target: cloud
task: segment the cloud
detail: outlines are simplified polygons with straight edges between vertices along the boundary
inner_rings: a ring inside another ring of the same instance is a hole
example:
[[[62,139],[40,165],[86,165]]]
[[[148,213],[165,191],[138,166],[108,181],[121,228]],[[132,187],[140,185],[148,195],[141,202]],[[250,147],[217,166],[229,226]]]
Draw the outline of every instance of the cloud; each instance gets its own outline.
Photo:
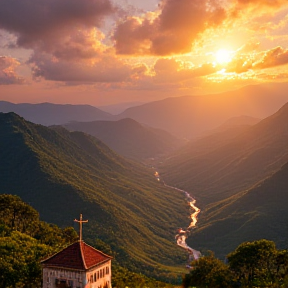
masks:
[[[225,11],[217,1],[199,0],[164,0],[159,4],[160,10],[156,16],[151,19],[151,14],[143,18],[135,17],[129,17],[117,26],[114,32],[115,47],[118,54],[147,55],[165,55],[180,54],[190,52],[193,44],[198,38],[201,33],[210,28],[220,25],[226,16]]]
[[[109,47],[104,44],[105,35],[99,30],[103,23],[105,17],[116,12],[116,8],[111,4],[110,0],[42,0],[38,1],[24,0],[0,0],[0,28],[16,36],[16,40],[13,48],[16,47],[31,49],[31,57],[27,63],[32,67],[32,71],[35,78],[42,77],[48,80],[82,83],[83,82],[92,82],[105,81],[110,82],[123,80],[129,73],[129,67],[111,55],[109,51]]]
[[[154,69],[155,75],[153,76],[153,80],[158,83],[174,83],[181,82],[193,79],[199,77],[206,76],[215,73],[219,69],[209,62],[198,67],[185,68],[185,66],[190,66],[173,59],[159,59],[155,62]],[[194,65],[189,65],[192,66]]]
[[[109,0],[49,0],[33,1],[33,3],[29,0],[0,0],[0,28],[4,29],[17,35],[18,37],[17,43],[19,46],[31,48],[32,47],[41,41],[49,43],[50,39],[54,39],[62,36],[64,32],[76,26],[91,27],[99,27],[104,16],[105,16],[113,12],[113,8]]]
[[[226,72],[234,72],[240,74],[248,71],[253,68],[252,67],[254,62],[255,62],[255,57],[260,53],[256,51],[259,49],[260,42],[250,42],[240,47],[233,56],[232,60],[226,65]]]
[[[131,68],[130,67],[111,55],[102,53],[101,58],[95,59],[95,62],[71,61],[62,60],[60,61],[52,57],[48,54],[38,53],[40,54],[34,53],[30,60],[30,62],[34,65],[33,70],[33,74],[35,78],[42,77],[46,79],[46,80],[59,81],[76,84],[85,84],[97,82],[121,82],[128,78],[131,72]]]
[[[288,65],[288,50],[283,48],[279,46],[269,50],[263,53],[255,50],[257,47],[252,44],[247,44],[249,45],[242,46],[237,52],[234,56],[231,62],[227,63],[226,68],[226,72],[234,72],[239,74],[246,72],[250,70],[257,70],[269,68],[273,68],[279,66]],[[251,49],[254,47],[255,49]]]
[[[0,85],[18,84],[22,84],[25,82],[23,78],[17,75],[16,71],[15,73],[15,68],[21,64],[15,59],[11,57],[1,56],[0,57]]]
[[[287,2],[286,0],[237,0],[238,4],[243,6],[244,5],[258,5],[272,7],[277,7],[281,6],[288,3]]]
[[[44,0],[31,2],[31,0],[0,0],[0,28],[9,32],[16,36],[14,47],[19,47],[33,50],[37,53],[46,52],[60,59],[82,59],[93,58],[106,48],[102,42],[106,36],[97,29],[101,26],[105,16],[113,14],[116,10],[108,0]]]
[[[270,50],[266,51],[262,59],[259,61],[253,64],[253,68],[256,69],[261,69],[274,67],[288,64],[288,50],[283,49],[283,48],[279,46]]]

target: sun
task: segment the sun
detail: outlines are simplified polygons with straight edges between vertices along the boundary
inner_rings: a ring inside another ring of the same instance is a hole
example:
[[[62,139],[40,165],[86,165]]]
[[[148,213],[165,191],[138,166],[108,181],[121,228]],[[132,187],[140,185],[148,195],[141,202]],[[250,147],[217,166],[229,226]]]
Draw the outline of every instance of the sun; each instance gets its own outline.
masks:
[[[230,62],[232,58],[231,53],[231,52],[225,49],[219,49],[215,54],[215,58],[217,62],[217,63],[222,64],[226,64]]]

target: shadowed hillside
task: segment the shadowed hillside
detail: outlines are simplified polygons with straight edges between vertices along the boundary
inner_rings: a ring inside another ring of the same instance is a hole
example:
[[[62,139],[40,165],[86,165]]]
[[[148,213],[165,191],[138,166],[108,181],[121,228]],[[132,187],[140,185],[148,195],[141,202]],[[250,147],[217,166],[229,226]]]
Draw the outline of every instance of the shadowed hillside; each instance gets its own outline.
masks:
[[[187,222],[188,208],[182,196],[166,188],[160,183],[156,181],[152,171],[132,163],[119,156],[97,139],[81,132],[69,132],[63,128],[55,130],[28,122],[13,113],[4,114],[0,112],[0,193],[7,193],[19,195],[23,200],[29,203],[40,212],[41,219],[61,225],[71,224],[74,218],[82,212],[89,221],[84,230],[84,238],[101,241],[117,254],[116,260],[130,269],[155,276],[166,264],[166,277],[170,267],[183,262],[184,252],[174,244],[175,229]]]
[[[74,122],[64,125],[64,127],[72,131],[82,131],[98,138],[115,151],[124,156],[136,160],[144,160],[148,158],[152,158],[157,157],[172,151],[186,143],[182,140],[178,139],[167,132],[162,130],[143,126],[134,120],[130,119],[123,119],[118,121],[105,121],[83,122]]]
[[[223,199],[251,186],[260,181],[279,169],[282,165],[288,161],[288,104],[286,104],[276,113],[232,138],[225,138],[216,134],[192,143],[176,155],[164,160],[160,172],[170,185],[175,185],[188,191],[193,191],[194,195],[199,197],[205,203],[209,203]]]
[[[288,162],[281,169],[271,176],[259,183],[249,190],[244,191],[232,197],[209,206],[203,213],[200,226],[194,233],[192,237],[193,244],[204,249],[211,249],[215,251],[218,256],[223,257],[230,251],[236,248],[241,242],[258,240],[262,238],[275,241],[278,247],[281,249],[287,248],[288,230],[288,212],[287,208],[288,198]]]

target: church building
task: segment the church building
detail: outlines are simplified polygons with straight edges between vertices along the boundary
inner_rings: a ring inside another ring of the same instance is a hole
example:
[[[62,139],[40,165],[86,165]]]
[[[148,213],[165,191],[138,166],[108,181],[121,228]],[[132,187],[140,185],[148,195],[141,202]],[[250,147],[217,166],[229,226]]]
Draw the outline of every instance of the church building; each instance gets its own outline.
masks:
[[[87,222],[82,220],[82,215],[80,215],[80,220],[74,220],[80,224],[80,240],[65,248],[59,252],[46,259],[41,262],[43,271],[43,288],[111,288],[111,257],[85,243],[82,239],[82,223]]]

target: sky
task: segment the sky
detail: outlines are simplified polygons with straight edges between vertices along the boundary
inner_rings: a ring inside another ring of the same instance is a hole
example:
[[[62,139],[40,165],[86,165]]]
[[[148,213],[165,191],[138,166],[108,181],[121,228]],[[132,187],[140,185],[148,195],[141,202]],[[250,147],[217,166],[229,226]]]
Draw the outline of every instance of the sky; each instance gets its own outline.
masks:
[[[147,102],[175,96],[207,94],[237,89],[243,86],[272,82],[288,82],[288,0],[97,0],[0,0],[0,100],[16,103],[38,103],[47,102],[56,103],[87,104],[99,106],[125,102]]]

